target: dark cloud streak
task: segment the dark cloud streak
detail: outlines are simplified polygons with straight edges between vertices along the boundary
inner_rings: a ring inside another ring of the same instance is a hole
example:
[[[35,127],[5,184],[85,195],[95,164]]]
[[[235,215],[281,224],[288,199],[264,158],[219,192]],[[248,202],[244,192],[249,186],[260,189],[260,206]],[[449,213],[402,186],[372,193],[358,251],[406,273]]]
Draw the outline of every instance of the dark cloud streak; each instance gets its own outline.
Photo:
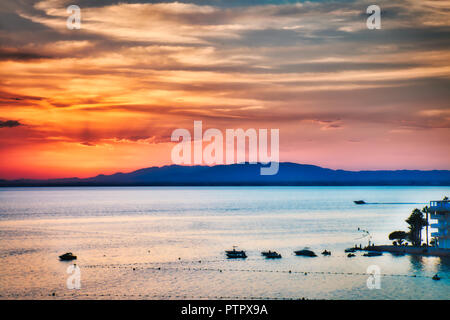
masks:
[[[41,59],[49,59],[53,57],[49,56],[48,56],[33,52],[25,51],[18,49],[14,49],[0,48],[0,61],[3,60],[24,61],[34,60]]]
[[[12,128],[20,126],[24,126],[19,121],[15,120],[6,120],[4,121],[0,120],[0,128]]]

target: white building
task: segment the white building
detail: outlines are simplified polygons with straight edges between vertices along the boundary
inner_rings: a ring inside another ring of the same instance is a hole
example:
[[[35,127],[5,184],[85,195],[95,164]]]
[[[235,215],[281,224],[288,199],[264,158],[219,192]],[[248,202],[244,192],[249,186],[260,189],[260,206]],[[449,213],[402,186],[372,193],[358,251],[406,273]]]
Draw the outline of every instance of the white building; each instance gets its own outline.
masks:
[[[431,233],[431,236],[437,238],[437,244],[439,248],[443,248],[450,249],[450,234],[449,230],[450,224],[450,200],[442,200],[440,201],[430,201],[430,219],[437,220],[437,223],[430,224],[430,228],[437,228],[438,232]]]

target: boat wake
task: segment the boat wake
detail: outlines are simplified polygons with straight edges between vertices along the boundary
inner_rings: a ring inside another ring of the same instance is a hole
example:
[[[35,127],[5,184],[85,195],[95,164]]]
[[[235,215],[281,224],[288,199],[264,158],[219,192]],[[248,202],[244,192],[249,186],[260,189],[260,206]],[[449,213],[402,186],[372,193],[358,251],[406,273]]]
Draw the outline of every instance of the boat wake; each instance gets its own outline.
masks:
[[[416,204],[420,204],[425,205],[428,203],[424,203],[408,202],[367,202],[364,204],[368,205],[372,204],[373,205],[384,205],[382,204],[389,205],[403,205]]]

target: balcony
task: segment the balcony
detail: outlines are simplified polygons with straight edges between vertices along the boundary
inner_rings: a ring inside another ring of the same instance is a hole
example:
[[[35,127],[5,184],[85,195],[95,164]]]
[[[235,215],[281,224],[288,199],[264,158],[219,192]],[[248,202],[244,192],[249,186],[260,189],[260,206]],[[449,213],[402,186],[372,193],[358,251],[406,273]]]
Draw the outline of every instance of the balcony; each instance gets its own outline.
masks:
[[[431,235],[433,237],[439,237],[444,236],[439,232],[432,232]]]
[[[440,229],[445,227],[441,224],[443,223],[432,223],[434,224],[430,224],[431,229],[432,228],[435,228]]]
[[[446,223],[450,221],[450,214],[447,214],[442,212],[440,213],[430,213],[429,218],[432,220],[437,220],[436,223]]]
[[[429,207],[431,211],[439,213],[443,213],[448,212],[450,213],[450,201],[446,200],[441,200],[443,201],[430,201],[430,205]]]

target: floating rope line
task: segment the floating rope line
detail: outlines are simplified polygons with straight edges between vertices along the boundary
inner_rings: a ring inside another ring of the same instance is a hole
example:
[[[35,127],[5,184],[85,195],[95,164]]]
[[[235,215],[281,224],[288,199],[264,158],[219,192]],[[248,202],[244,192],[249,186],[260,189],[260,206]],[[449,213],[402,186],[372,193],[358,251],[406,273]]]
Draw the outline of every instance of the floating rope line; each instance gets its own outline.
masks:
[[[206,260],[180,260],[176,261],[158,262],[138,262],[126,264],[109,264],[109,266],[129,266],[148,265],[155,264],[159,265],[164,264],[189,264],[212,263],[217,263],[215,262],[224,263],[235,263],[245,261],[275,261],[275,260],[260,258],[261,259],[255,258],[246,258],[245,260],[237,259],[228,259]],[[334,258],[347,258],[347,255],[336,255],[332,256],[329,256],[323,257],[327,259]],[[103,264],[94,264],[90,265],[84,265],[85,268],[100,266],[103,266]],[[305,258],[310,259],[309,256]],[[300,259],[303,257],[297,257]],[[292,255],[295,257],[297,256]]]
[[[368,273],[348,272],[315,271],[305,270],[302,271],[298,270],[283,270],[251,269],[215,268],[189,267],[164,266],[152,267],[136,267],[135,264],[127,264],[121,265],[118,264],[114,265],[95,265],[79,266],[85,268],[117,269],[130,269],[134,271],[143,270],[166,271],[195,271],[218,272],[242,272],[265,273],[273,273],[296,274],[301,274],[307,276],[308,274],[321,275],[334,275],[357,276],[368,276]],[[403,274],[393,274],[381,273],[380,276],[393,277],[399,277],[422,278],[432,279],[432,276]],[[147,263],[150,264],[158,264],[156,263]],[[146,262],[141,264],[147,264]]]
[[[293,297],[280,297],[248,296],[210,296],[182,295],[178,294],[172,295],[132,294],[90,294],[78,293],[66,294],[62,293],[42,294],[33,294],[28,293],[24,294],[8,294],[0,295],[0,298],[24,298],[28,297],[53,298],[69,297],[74,298],[88,297],[92,297],[96,298],[101,297],[114,298],[112,297],[121,298],[142,298],[165,299],[208,299],[243,300],[241,299],[248,300],[305,300],[305,298]]]

